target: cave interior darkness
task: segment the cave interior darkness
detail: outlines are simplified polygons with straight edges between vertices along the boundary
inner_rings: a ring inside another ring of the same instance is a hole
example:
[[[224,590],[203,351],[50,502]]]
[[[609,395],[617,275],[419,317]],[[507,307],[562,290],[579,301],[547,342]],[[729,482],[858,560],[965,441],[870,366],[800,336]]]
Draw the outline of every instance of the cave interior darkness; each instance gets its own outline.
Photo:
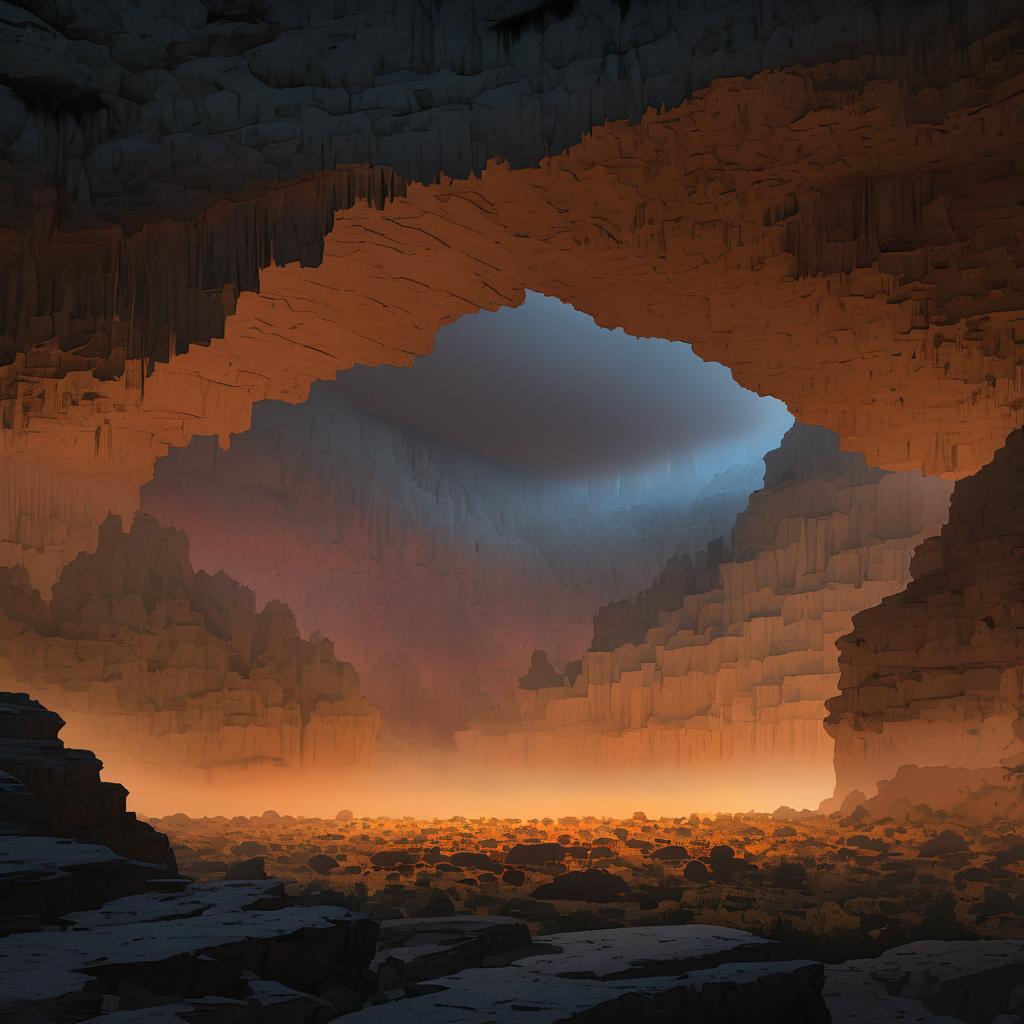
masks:
[[[186,1022],[646,1024],[1024,1024],[1024,20],[1012,0],[630,0],[180,0],[21,0],[0,6],[0,1024],[176,1024]]]

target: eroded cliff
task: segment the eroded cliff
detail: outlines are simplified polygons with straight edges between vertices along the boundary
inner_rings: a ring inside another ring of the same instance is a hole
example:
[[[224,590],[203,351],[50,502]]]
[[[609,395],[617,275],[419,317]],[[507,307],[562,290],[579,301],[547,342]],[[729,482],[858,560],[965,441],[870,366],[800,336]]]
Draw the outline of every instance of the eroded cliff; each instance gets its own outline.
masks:
[[[695,552],[714,536],[727,533],[761,476],[755,463],[729,468],[709,482],[691,471],[661,472],[631,494],[608,481],[600,488],[516,473],[432,436],[352,409],[329,385],[318,385],[301,407],[267,403],[257,408],[252,429],[223,451],[211,440],[198,440],[160,462],[154,481],[143,490],[143,510],[188,534],[194,564],[210,571],[223,570],[252,589],[260,601],[280,599],[292,607],[302,629],[328,635],[356,666],[368,698],[382,708],[385,722],[450,734],[522,671],[533,648],[544,648],[559,665],[588,645],[593,613],[608,600],[636,590],[674,553]]]
[[[837,795],[842,796],[856,789],[871,795],[880,780],[893,778],[902,765],[945,766],[983,771],[1001,766],[1013,768],[1024,762],[1024,638],[1024,550],[1024,431],[1014,432],[992,462],[974,476],[958,482],[951,499],[949,520],[939,535],[923,543],[911,565],[912,578],[907,587],[854,617],[852,632],[840,639],[840,693],[829,701],[826,726],[836,743]],[[991,784],[991,771],[978,783]]]
[[[380,715],[361,695],[354,669],[336,660],[330,642],[318,636],[302,639],[288,606],[273,601],[258,611],[253,594],[228,576],[193,571],[185,536],[141,514],[126,533],[113,516],[102,525],[97,551],[79,556],[65,568],[49,602],[42,599],[21,569],[0,570],[0,634],[4,638],[0,675],[45,701],[67,721],[66,735],[72,742],[104,750],[107,762],[144,802],[154,790],[183,792],[187,785],[249,783],[317,773],[344,775],[366,765],[373,750]]]
[[[461,754],[496,771],[584,771],[602,779],[639,777],[675,789],[679,799],[700,800],[703,807],[748,808],[762,800],[816,802],[832,790],[832,743],[822,727],[826,699],[836,692],[838,670],[835,640],[847,629],[853,614],[898,589],[908,578],[908,565],[917,543],[937,530],[944,519],[951,485],[916,473],[887,473],[869,468],[861,456],[840,453],[835,434],[798,424],[766,459],[765,484],[736,522],[727,559],[716,548],[699,556],[686,581],[695,588],[666,613],[656,601],[643,642],[584,654],[580,676],[569,686],[532,691],[519,689],[457,736]]]

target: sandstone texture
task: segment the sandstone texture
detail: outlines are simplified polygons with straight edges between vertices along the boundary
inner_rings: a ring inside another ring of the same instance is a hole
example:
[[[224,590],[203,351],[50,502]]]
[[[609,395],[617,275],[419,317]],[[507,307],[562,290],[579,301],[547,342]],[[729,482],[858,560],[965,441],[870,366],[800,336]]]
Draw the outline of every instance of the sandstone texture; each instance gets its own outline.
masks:
[[[526,669],[532,650],[544,649],[558,667],[588,646],[594,612],[609,600],[637,590],[676,552],[695,552],[715,536],[726,533],[763,475],[754,464],[728,467],[708,484],[694,472],[666,473],[604,497],[592,487],[512,472],[431,436],[357,411],[321,384],[300,407],[267,402],[256,410],[252,427],[224,453],[212,439],[199,440],[161,461],[155,478],[143,491],[143,510],[188,535],[193,565],[211,572],[222,570],[254,591],[258,601],[282,600],[293,610],[301,630],[328,635],[357,669],[366,698],[381,708],[384,722],[408,732],[449,735]]]
[[[104,523],[96,551],[79,557],[65,568],[47,603],[28,584],[21,569],[4,570],[0,585],[0,631],[4,639],[0,665],[3,677],[27,687],[60,712],[74,741],[105,750],[108,764],[135,787],[186,792],[189,785],[222,785],[233,779],[251,786],[282,775],[329,773],[339,780],[369,763],[380,715],[361,695],[355,670],[335,659],[330,643],[317,635],[303,640],[288,607],[275,601],[258,610],[252,593],[222,573],[213,576],[192,570],[185,536],[140,515],[126,533],[114,517]],[[110,786],[111,801],[123,809],[124,789]],[[95,776],[99,765],[90,755],[82,770]],[[47,712],[53,736],[61,719]]]
[[[622,638],[623,646],[585,653],[579,676],[567,686],[534,690],[519,688],[457,735],[460,754],[493,770],[602,773],[605,780],[641,771],[648,781],[701,793],[707,807],[746,809],[762,800],[815,803],[831,791],[833,750],[822,724],[826,699],[836,694],[838,670],[835,640],[847,630],[853,614],[878,602],[907,579],[913,549],[945,520],[949,484],[917,473],[890,474],[869,468],[861,456],[840,453],[835,434],[797,425],[765,460],[765,484],[735,521],[728,557],[715,545],[692,563],[673,563],[651,590],[596,616],[596,647]],[[642,639],[635,618],[651,613]]]
[[[358,362],[401,364],[430,350],[436,327],[466,312],[520,301],[525,288],[557,295],[607,324],[641,335],[692,339],[699,354],[728,363],[742,384],[783,398],[800,420],[828,425],[877,465],[961,476],[980,467],[1020,419],[1021,199],[1021,24],[1015,3],[867,5],[849,1],[761,4],[584,3],[495,10],[398,4],[372,15],[361,5],[307,13],[273,3],[241,18],[233,5],[189,2],[156,16],[143,4],[5,7],[3,294],[2,450],[8,509],[0,523],[7,556],[51,577],[109,510],[76,505],[66,487],[69,475],[118,479],[110,510],[126,516],[156,457],[198,434],[226,438],[246,428],[255,400],[303,400],[310,384]]]
[[[840,640],[840,694],[829,701],[826,726],[836,743],[837,796],[856,790],[871,795],[880,779],[891,779],[902,765],[943,766],[967,769],[1018,768],[1024,761],[1024,686],[1022,626],[1024,618],[1024,431],[1015,431],[987,467],[955,485],[948,522],[937,537],[926,540],[913,559],[908,587],[854,617],[853,631]],[[934,794],[941,799],[949,794],[940,784]],[[992,785],[982,770],[979,784]]]

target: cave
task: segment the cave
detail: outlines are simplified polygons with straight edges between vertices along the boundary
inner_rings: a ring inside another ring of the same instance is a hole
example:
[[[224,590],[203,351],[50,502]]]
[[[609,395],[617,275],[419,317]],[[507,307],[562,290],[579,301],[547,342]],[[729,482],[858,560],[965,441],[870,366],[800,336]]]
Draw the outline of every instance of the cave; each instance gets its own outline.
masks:
[[[0,1022],[481,1024],[687,1021],[691,1024],[1011,1024],[1024,1016],[1024,15],[1011,0],[371,0],[17,1],[0,9]]]

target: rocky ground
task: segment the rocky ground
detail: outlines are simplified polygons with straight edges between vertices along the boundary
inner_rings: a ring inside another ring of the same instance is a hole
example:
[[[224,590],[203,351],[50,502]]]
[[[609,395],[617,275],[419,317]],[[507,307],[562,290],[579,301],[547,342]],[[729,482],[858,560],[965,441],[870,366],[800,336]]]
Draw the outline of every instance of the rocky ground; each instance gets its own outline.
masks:
[[[124,788],[100,780],[97,758],[62,745],[60,718],[20,693],[0,696],[0,1024],[328,1024],[333,1021],[374,1024],[586,1024],[697,1022],[712,1024],[1020,1024],[1024,1019],[1024,942],[1019,939],[1024,842],[1017,827],[984,830],[942,819],[870,822],[820,817],[796,820],[750,816],[673,820],[449,821],[317,820],[266,814],[258,818],[163,819],[177,841],[178,867],[163,835],[124,809]],[[859,928],[862,954],[885,944],[896,948],[833,965],[798,949],[852,939]],[[917,933],[931,940],[894,945]]]
[[[871,820],[863,810],[848,816],[745,815],[649,820],[640,812],[631,819],[449,820],[375,819],[327,820],[265,814],[261,817],[189,819],[179,814],[152,822],[171,836],[183,872],[204,880],[264,871],[304,888],[327,888],[344,894],[347,903],[381,921],[449,914],[509,915],[524,921],[537,936],[577,929],[662,926],[695,923],[744,929],[781,941],[792,954],[830,961],[877,955],[894,946],[919,939],[1024,938],[1024,827],[1019,823],[981,825],[919,808],[896,818]]]

